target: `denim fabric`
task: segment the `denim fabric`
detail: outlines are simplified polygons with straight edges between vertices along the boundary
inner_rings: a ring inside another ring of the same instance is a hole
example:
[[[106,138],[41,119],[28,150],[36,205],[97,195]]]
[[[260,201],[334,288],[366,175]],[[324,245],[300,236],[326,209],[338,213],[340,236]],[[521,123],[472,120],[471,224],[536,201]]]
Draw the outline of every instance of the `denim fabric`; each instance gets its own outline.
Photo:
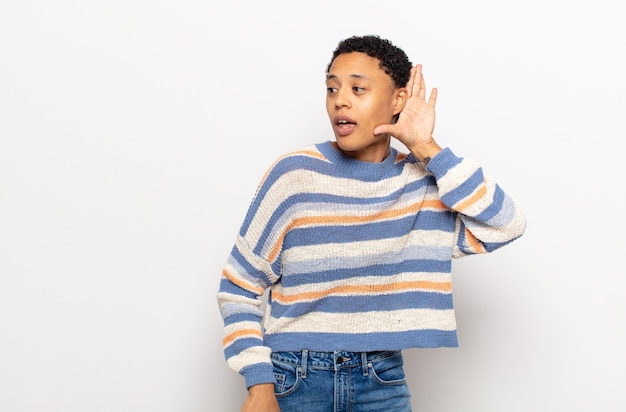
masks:
[[[363,353],[357,352],[323,352],[304,351],[300,352],[276,352],[271,355],[276,380],[275,391],[282,412],[302,411],[310,412],[411,412],[410,397],[403,369],[403,359],[400,351],[384,351]]]

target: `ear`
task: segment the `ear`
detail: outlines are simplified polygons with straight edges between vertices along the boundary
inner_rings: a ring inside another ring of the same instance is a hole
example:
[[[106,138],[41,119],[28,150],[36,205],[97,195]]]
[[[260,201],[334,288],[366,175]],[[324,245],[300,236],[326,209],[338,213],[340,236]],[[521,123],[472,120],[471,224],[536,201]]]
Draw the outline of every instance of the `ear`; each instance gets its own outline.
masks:
[[[398,88],[395,92],[394,103],[393,114],[395,116],[402,112],[408,100],[409,95],[408,94],[408,90],[404,87]]]

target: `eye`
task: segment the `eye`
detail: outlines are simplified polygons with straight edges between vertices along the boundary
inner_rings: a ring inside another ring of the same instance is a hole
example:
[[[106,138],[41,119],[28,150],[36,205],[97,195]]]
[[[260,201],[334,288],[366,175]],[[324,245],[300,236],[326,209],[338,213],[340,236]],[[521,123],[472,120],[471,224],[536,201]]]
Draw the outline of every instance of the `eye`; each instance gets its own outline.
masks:
[[[327,93],[329,93],[329,94],[337,92],[337,88],[332,87],[328,87],[327,89]]]
[[[351,89],[356,93],[360,93],[366,90],[363,87],[355,86]]]

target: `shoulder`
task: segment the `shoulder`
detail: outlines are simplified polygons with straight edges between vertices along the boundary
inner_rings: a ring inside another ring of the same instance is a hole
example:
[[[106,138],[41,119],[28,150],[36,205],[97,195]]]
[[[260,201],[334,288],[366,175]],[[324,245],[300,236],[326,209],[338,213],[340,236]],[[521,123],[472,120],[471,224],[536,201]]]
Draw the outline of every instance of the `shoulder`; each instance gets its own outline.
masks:
[[[319,145],[311,145],[301,149],[285,153],[277,158],[270,166],[267,170],[261,181],[260,185],[273,185],[276,181],[281,179],[284,175],[306,171],[313,171],[325,167],[329,162],[325,155],[319,149]]]
[[[311,145],[304,148],[286,153],[276,159],[270,169],[287,165],[291,166],[306,165],[319,162],[319,161],[328,162],[328,160],[324,154],[319,150],[319,145]]]

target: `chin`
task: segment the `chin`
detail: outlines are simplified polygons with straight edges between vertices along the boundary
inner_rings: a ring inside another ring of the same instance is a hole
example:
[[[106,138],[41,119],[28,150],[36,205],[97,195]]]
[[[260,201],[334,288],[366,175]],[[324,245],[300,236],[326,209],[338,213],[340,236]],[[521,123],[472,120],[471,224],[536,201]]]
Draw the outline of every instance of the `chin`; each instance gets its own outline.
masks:
[[[336,137],[336,141],[337,147],[343,151],[348,152],[352,152],[356,151],[361,150],[367,147],[367,145],[364,145],[358,142],[350,141],[350,139],[345,137]]]
[[[335,136],[336,141],[339,146],[344,150],[349,151],[354,151],[377,147],[384,144],[389,141],[383,136],[374,136],[362,137],[350,135],[348,136]]]

